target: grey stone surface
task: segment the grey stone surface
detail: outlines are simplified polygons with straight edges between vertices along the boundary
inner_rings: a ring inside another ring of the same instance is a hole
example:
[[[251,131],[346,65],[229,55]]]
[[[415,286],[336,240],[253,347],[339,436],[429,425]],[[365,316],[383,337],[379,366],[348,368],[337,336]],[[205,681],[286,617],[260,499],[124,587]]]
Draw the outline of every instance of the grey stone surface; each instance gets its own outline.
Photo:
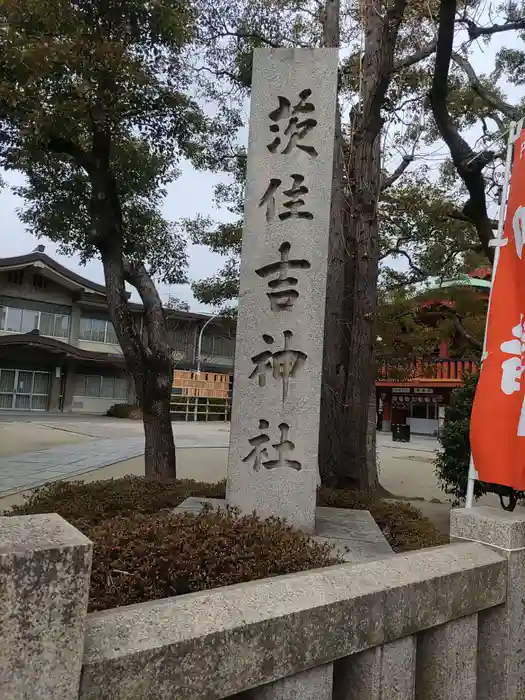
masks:
[[[238,700],[332,700],[333,674],[333,664],[330,663],[305,671],[246,692],[237,696]]]
[[[208,498],[188,497],[175,508],[174,507],[174,512],[188,512],[197,515],[201,512],[205,504],[209,505],[214,508],[226,509],[226,501],[223,499]]]
[[[421,633],[418,637],[416,681],[416,700],[476,700],[478,627],[477,615],[473,614]]]
[[[335,664],[333,700],[414,700],[415,688],[416,660],[416,636],[409,636],[339,660]]]
[[[471,509],[459,509],[451,512],[451,536],[459,538],[485,542],[508,559],[508,578],[507,599],[505,604],[479,613],[479,627],[478,700],[514,700],[525,696],[525,548],[525,515],[477,506]]]
[[[393,551],[371,515],[368,511],[321,507],[317,507],[314,535],[316,541],[329,544],[334,548],[334,553],[343,560],[354,563],[384,558],[386,556],[393,555]],[[173,510],[180,512],[200,513],[206,502],[214,508],[226,508],[226,502],[221,499],[209,499],[189,497]]]
[[[28,452],[0,458],[0,496],[6,496],[17,491],[28,489],[53,481],[84,473],[143,454],[144,450],[144,436],[118,439],[103,439],[77,444],[68,444],[33,452]]]
[[[341,558],[349,562],[358,562],[383,558],[393,554],[392,549],[372,516],[368,511],[323,507],[316,507],[315,540],[323,542],[328,542],[334,545]]]
[[[285,517],[291,524],[307,531],[314,531],[324,326],[338,68],[337,49],[256,49],[254,57],[242,256],[228,476],[227,501],[247,512],[257,511],[258,515]]]
[[[452,509],[450,517],[450,533],[453,538],[480,541],[505,550],[519,549],[525,547],[525,513],[520,514],[505,511],[500,509],[483,506],[468,508]]]
[[[464,543],[424,550],[368,563],[348,564],[262,580],[88,615],[86,623],[85,649],[80,698],[87,700],[171,700],[175,697],[187,700],[218,699],[278,680],[446,622],[503,603],[506,595],[506,562],[497,552],[477,543]]]
[[[78,696],[84,640],[83,631],[88,599],[92,546],[89,540],[57,514],[0,518],[0,698],[7,700],[77,700]]]

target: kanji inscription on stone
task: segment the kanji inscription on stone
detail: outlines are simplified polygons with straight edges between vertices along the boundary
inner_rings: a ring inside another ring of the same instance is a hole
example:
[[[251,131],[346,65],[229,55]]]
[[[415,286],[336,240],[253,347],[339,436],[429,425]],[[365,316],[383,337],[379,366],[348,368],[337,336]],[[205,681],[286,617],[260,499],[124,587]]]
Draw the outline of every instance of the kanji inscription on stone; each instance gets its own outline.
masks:
[[[270,307],[272,311],[291,310],[300,294],[294,287],[298,285],[298,279],[290,274],[291,271],[300,270],[308,270],[310,267],[310,262],[304,259],[290,259],[290,254],[291,246],[288,242],[284,242],[279,248],[280,260],[262,267],[256,270],[256,274],[264,279],[271,276],[275,276],[267,284],[271,291],[266,293],[270,301]]]
[[[284,348],[274,352],[267,350],[263,351],[252,357],[252,361],[255,365],[254,371],[250,374],[250,378],[258,377],[258,383],[260,387],[265,387],[267,374],[270,372],[274,379],[282,382],[282,398],[283,402],[287,399],[288,395],[290,379],[295,377],[304,365],[307,359],[307,355],[302,351],[290,348],[290,345],[293,333],[289,330],[283,332],[284,338]],[[274,337],[263,333],[263,340],[269,345],[274,344]]]
[[[289,457],[294,450],[296,445],[289,439],[290,426],[286,423],[281,423],[277,426],[280,432],[280,441],[271,445],[277,453],[277,457],[273,459],[269,459],[268,448],[266,444],[270,442],[270,436],[265,432],[270,427],[270,423],[265,419],[259,419],[259,425],[260,433],[247,441],[252,447],[250,452],[242,459],[244,463],[252,463],[253,471],[260,471],[262,467],[269,470],[286,467],[299,471],[301,468],[301,463]]]
[[[315,113],[315,105],[307,99],[312,96],[312,90],[305,89],[300,92],[298,101],[293,105],[287,97],[278,96],[278,107],[269,113],[269,118],[274,123],[270,125],[270,131],[276,135],[272,141],[267,146],[268,150],[273,153],[289,154],[295,147],[316,158],[318,153],[315,147],[310,143],[302,142],[317,125],[317,121],[311,115]],[[281,127],[280,121],[287,122],[286,126]]]
[[[249,139],[247,157],[244,216],[227,486],[227,503],[246,513],[256,512],[260,517],[279,516],[295,527],[312,532],[315,525],[326,296],[331,244],[332,196],[338,73],[338,49],[258,49],[254,50]]]
[[[312,212],[308,210],[304,197],[308,194],[309,190],[303,183],[305,179],[303,175],[295,173],[290,176],[292,180],[292,186],[284,191],[283,189],[283,194],[287,199],[283,202],[278,215],[279,220],[284,221],[292,217],[311,220],[315,217]],[[276,195],[282,184],[282,180],[273,177],[261,198],[259,205],[261,207],[266,206],[266,212],[265,214],[267,222],[271,222],[275,218],[277,210],[276,201]]]

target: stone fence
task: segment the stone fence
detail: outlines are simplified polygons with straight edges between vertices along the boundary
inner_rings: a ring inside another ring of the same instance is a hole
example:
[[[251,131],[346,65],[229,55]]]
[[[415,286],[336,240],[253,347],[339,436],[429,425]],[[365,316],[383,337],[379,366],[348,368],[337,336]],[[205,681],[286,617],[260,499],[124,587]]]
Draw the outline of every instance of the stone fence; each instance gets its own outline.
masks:
[[[361,564],[346,564],[86,615],[92,543],[57,515],[0,518],[0,699],[7,700],[211,700],[236,696],[257,700],[517,700],[525,698],[525,516],[484,508],[452,511],[453,544]]]

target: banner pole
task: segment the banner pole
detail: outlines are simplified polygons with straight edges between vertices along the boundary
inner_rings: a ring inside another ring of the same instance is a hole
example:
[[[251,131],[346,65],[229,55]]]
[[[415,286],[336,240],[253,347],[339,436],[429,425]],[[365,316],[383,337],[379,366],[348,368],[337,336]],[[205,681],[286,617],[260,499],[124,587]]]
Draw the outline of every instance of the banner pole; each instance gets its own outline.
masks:
[[[512,165],[513,151],[514,144],[521,132],[524,120],[522,119],[518,122],[510,122],[508,135],[504,178],[501,196],[497,234],[490,244],[495,249],[493,267],[492,265],[491,285],[487,310],[481,363],[482,364],[486,355],[486,350],[488,321],[494,281],[500,256],[500,249],[505,243],[503,236]],[[474,496],[474,484],[478,477],[473,460],[472,453],[470,453],[468,478],[466,496],[465,508],[472,508]]]

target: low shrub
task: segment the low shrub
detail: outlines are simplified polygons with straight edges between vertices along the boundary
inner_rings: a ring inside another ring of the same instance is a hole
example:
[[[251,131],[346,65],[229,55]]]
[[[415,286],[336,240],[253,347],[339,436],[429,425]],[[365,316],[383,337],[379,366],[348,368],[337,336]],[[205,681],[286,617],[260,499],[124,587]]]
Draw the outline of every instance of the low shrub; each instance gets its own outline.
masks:
[[[23,514],[56,512],[89,536],[92,526],[114,517],[128,517],[140,514],[156,514],[166,509],[173,509],[189,496],[209,498],[225,498],[225,481],[213,484],[184,480],[176,480],[164,482],[149,481],[137,476],[127,476],[122,478],[89,483],[77,482],[58,482],[36,489],[23,504],[13,507],[9,514]],[[318,504],[323,506],[369,510],[394,550],[401,552],[442,544],[448,541],[448,537],[437,528],[415,508],[404,502],[394,503],[354,492],[334,489],[322,488],[318,492]]]
[[[203,483],[190,480],[150,481],[138,476],[127,476],[122,478],[84,483],[80,481],[66,482],[56,482],[37,489],[31,493],[23,504],[14,507],[4,514],[15,515],[45,513],[57,513],[86,534],[91,527],[105,520],[115,517],[129,517],[138,514],[153,514],[165,509],[174,508],[190,496],[214,498],[225,498],[225,481],[215,484]]]
[[[437,529],[430,520],[422,515],[420,511],[408,503],[400,501],[386,501],[370,495],[366,495],[344,490],[320,488],[318,492],[318,505],[338,508],[361,509],[369,511],[391,546],[395,552],[405,552],[449,543],[449,536]]]
[[[254,515],[239,517],[233,512],[207,511],[196,517],[186,514],[137,514],[131,517],[108,519],[90,530],[89,535],[95,544],[91,579],[90,610],[99,610],[207,589],[326,566],[338,563],[328,545],[318,543],[287,526],[277,519],[261,520]]]
[[[438,454],[434,464],[439,485],[447,494],[454,495],[455,505],[465,498],[467,488],[470,454],[470,418],[479,375],[475,374],[464,377],[462,386],[456,389],[452,394],[450,405],[446,408],[445,423],[440,438],[442,449]],[[476,499],[488,493],[494,493],[498,495],[501,505],[505,510],[512,511],[520,500],[525,499],[525,492],[515,490],[509,487],[483,482],[476,480],[474,484],[474,495]]]
[[[90,610],[99,610],[262,578],[327,566],[338,562],[330,546],[318,543],[274,518],[262,520],[253,515],[238,517],[234,511],[222,512],[209,510],[196,517],[170,512],[189,496],[216,498],[225,498],[225,483],[211,484],[185,480],[163,482],[149,481],[136,476],[89,483],[77,482],[59,482],[37,489],[20,505],[3,514],[14,515],[56,512],[86,534],[95,544],[91,579]],[[318,505],[369,510],[395,551],[401,552],[445,543],[449,539],[409,504],[388,502],[348,491],[320,488],[318,494]]]
[[[141,408],[135,404],[120,403],[111,405],[106,413],[106,416],[127,419],[142,420],[143,417]]]

